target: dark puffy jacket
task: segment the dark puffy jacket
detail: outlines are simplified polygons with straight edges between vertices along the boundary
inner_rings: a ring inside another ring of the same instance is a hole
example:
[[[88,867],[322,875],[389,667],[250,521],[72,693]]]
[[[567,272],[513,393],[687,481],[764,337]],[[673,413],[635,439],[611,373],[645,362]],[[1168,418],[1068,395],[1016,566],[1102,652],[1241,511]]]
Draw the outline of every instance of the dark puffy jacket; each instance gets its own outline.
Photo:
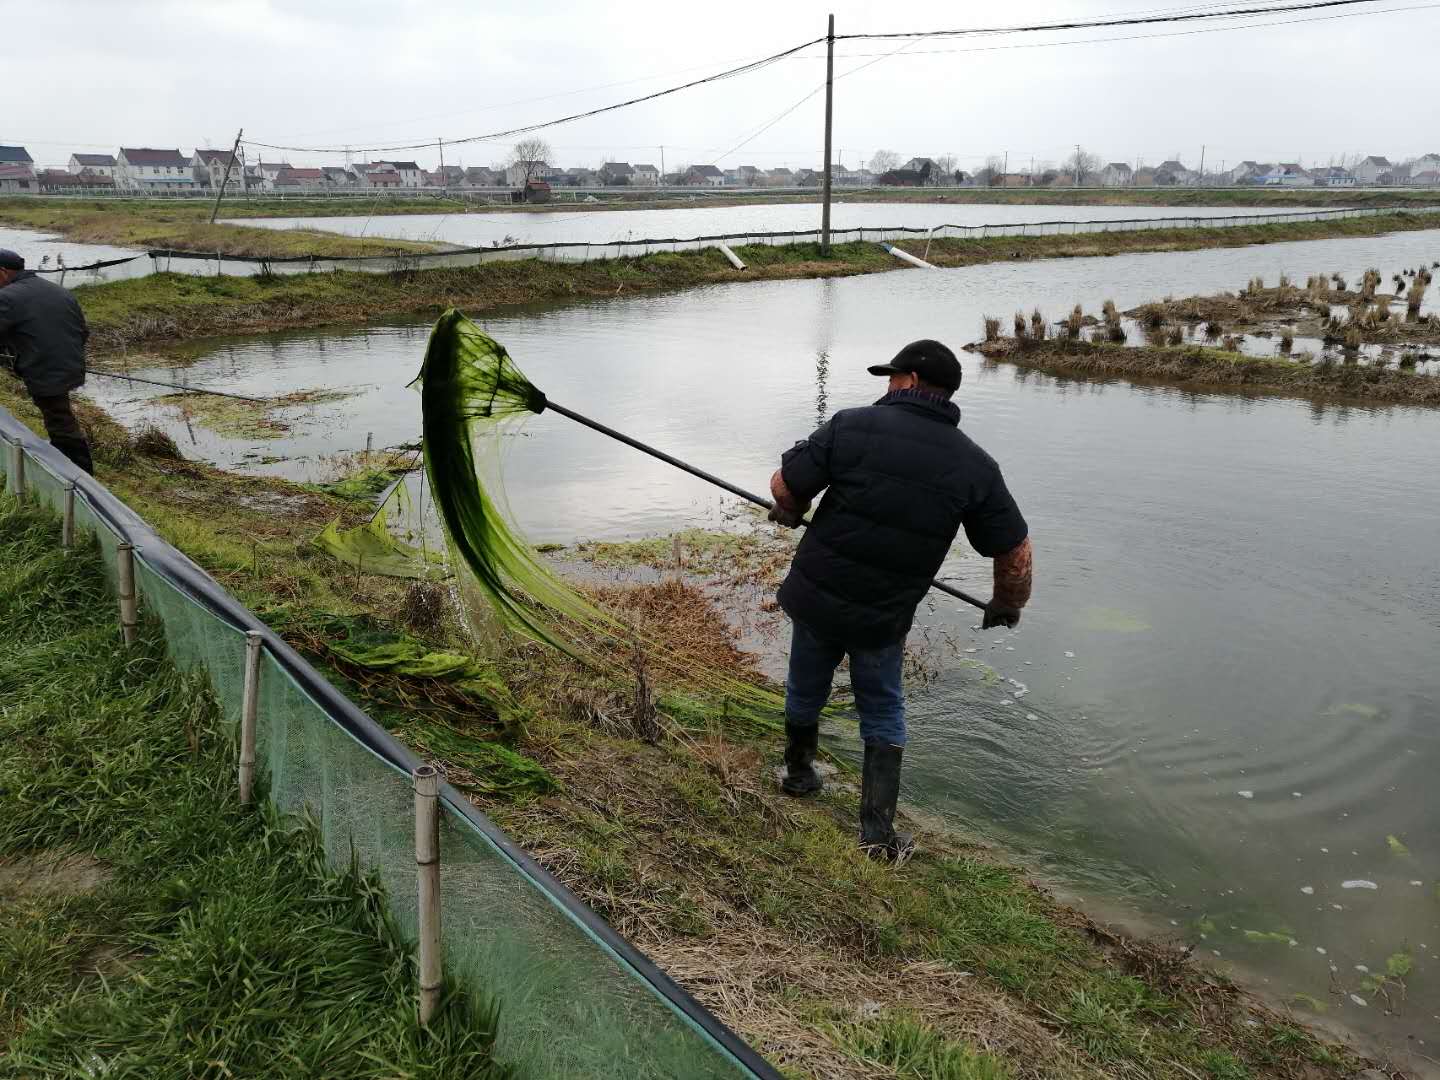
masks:
[[[89,332],[79,304],[69,291],[28,271],[23,271],[9,284],[0,288],[0,351],[13,352],[15,369],[32,396],[42,397],[60,394],[80,387],[85,381],[85,346]]]
[[[997,463],[958,428],[960,410],[950,401],[913,390],[888,394],[873,406],[843,410],[782,456],[782,477],[795,497],[805,501],[826,490],[810,526],[806,529],[778,598],[788,615],[834,641],[856,648],[879,648],[905,638],[915,611],[962,525],[973,548],[990,558],[1011,551],[1028,536],[1028,527],[1006,486]]]

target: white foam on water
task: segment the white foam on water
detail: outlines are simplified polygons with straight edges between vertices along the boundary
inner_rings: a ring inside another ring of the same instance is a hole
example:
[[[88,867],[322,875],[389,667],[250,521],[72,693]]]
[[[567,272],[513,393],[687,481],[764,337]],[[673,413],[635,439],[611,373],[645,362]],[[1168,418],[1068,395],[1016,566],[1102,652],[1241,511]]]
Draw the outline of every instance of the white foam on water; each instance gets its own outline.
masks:
[[[1243,790],[1236,793],[1239,797],[1246,799],[1254,799],[1254,792],[1249,790]]]
[[[1342,888],[1347,889],[1359,889],[1378,890],[1379,886],[1375,883],[1371,881],[1363,879],[1353,879],[1342,882]]]
[[[1310,895],[1314,895],[1315,891],[1314,887],[1307,885],[1300,888],[1301,893],[1308,896]]]
[[[1361,1007],[1368,1007],[1368,1003],[1358,995],[1351,993],[1349,996],[1350,1000]]]

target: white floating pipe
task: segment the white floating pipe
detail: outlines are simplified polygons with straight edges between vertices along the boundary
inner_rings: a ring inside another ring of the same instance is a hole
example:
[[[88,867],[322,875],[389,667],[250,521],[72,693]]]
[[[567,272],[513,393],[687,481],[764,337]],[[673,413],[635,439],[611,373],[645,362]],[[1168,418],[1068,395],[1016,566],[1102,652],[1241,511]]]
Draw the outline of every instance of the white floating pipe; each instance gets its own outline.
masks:
[[[746,265],[734,252],[727,244],[719,243],[718,248],[736,270],[746,270]]]
[[[138,621],[137,600],[135,586],[134,553],[133,545],[123,542],[117,545],[117,574],[122,641],[127,646],[134,645],[138,636]]]
[[[439,873],[438,802],[440,779],[437,769],[429,765],[421,765],[413,771],[415,814],[415,847],[417,871],[418,913],[419,1020],[423,1027],[430,1023],[438,1010],[443,983]]]
[[[69,549],[74,546],[75,538],[75,502],[77,486],[73,481],[65,485],[62,525],[62,548]]]
[[[889,244],[882,244],[882,246],[887,252],[896,257],[919,268],[936,269],[933,265],[894,246]]]
[[[246,652],[243,684],[238,763],[238,784],[241,804],[249,804],[252,800],[256,747],[256,736],[261,649],[263,640],[260,631],[246,631]]]

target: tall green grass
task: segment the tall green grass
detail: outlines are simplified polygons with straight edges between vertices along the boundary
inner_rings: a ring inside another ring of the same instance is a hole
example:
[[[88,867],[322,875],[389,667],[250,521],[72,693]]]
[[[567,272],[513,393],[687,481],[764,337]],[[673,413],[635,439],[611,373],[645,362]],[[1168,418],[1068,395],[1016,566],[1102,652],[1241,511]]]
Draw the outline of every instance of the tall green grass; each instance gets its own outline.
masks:
[[[411,950],[389,915],[378,881],[355,864],[337,871],[328,867],[312,827],[236,802],[232,746],[205,685],[173,669],[154,626],[132,650],[118,647],[114,607],[94,550],[60,551],[57,524],[48,514],[0,495],[0,621],[7,629],[0,670],[0,872],[0,931],[0,1074],[28,1077],[234,1077],[499,1078],[510,1074],[490,1058],[499,1017],[486,998],[451,985],[438,1023],[421,1030],[415,1018],[415,975]],[[89,877],[60,889],[16,885],[15,867],[45,868],[61,858],[82,859]]]

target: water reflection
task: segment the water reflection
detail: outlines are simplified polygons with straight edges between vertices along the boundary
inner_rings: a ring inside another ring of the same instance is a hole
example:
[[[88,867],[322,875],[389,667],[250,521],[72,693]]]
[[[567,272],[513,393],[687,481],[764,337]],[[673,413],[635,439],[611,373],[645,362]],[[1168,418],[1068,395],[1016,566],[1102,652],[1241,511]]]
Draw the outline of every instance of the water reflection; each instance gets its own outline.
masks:
[[[1402,406],[1367,407],[1055,377],[964,355],[964,429],[999,460],[1032,525],[1037,545],[1037,595],[1015,635],[976,631],[969,612],[934,596],[921,609],[916,640],[934,655],[934,677],[914,695],[906,796],[932,811],[1002,836],[1034,862],[1095,893],[1123,897],[1202,949],[1263,973],[1274,989],[1333,1001],[1335,1017],[1396,1040],[1431,1027],[1440,1002],[1431,952],[1440,947],[1437,703],[1440,699],[1440,576],[1433,550],[1440,528],[1440,471],[1429,467],[1440,413]],[[879,384],[864,368],[923,335],[958,345],[979,336],[984,314],[1113,299],[1123,308],[1160,296],[1234,288],[1254,274],[1407,265],[1440,251],[1440,233],[1187,253],[1001,265],[834,280],[770,282],[486,315],[484,323],[546,392],[669,452],[749,487],[763,486],[780,453],[833,409],[874,400]],[[356,389],[356,397],[298,415],[294,435],[278,444],[238,444],[197,433],[196,448],[225,461],[276,451],[312,458],[337,449],[410,442],[418,429],[418,400],[408,391],[427,328],[415,325],[235,341],[184,372],[187,380],[245,393],[324,386]],[[516,515],[534,541],[634,536],[721,522],[723,503],[702,483],[554,417],[539,416],[505,447]],[[1353,1005],[1358,963],[1383,971],[1386,956],[1408,947],[1416,965],[1403,1015]],[[988,564],[957,549],[941,574],[985,594]],[[147,393],[96,385],[91,390],[125,418],[148,416]]]

